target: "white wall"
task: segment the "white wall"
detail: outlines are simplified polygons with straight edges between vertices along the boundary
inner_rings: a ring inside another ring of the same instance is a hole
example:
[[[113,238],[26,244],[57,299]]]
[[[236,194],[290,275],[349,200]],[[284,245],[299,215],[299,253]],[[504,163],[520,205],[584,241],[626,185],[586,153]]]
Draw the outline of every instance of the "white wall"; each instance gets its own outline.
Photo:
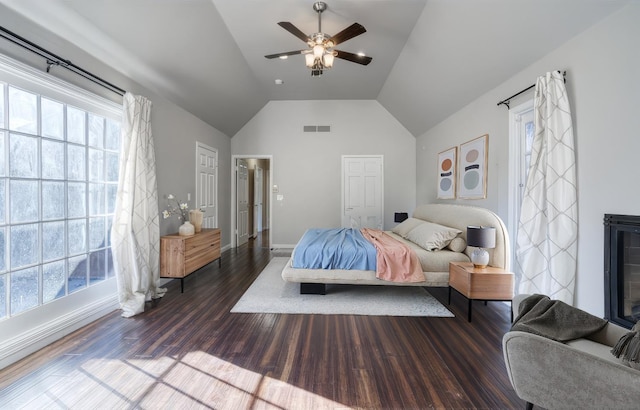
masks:
[[[341,155],[384,155],[385,229],[393,226],[393,213],[399,211],[411,212],[415,206],[415,138],[376,101],[271,101],[231,139],[232,155],[273,155],[271,170],[273,181],[278,186],[282,201],[272,200],[272,246],[293,246],[308,227],[340,227],[341,187]],[[303,125],[331,125],[331,133],[303,133]]]
[[[485,133],[489,133],[488,197],[484,200],[455,202],[480,205],[495,210],[506,222],[508,211],[508,112],[505,106],[496,107],[497,102],[534,83],[537,76],[556,69],[567,71],[567,84],[574,121],[574,130],[576,142],[579,210],[579,237],[576,298],[575,305],[599,316],[604,316],[603,217],[605,213],[640,214],[640,191],[637,187],[638,169],[637,158],[640,147],[638,104],[640,96],[640,48],[637,43],[640,36],[640,4],[634,3],[577,36],[559,48],[417,138],[417,203],[436,202],[436,157],[438,152],[467,141]],[[522,100],[513,100],[512,107]]]

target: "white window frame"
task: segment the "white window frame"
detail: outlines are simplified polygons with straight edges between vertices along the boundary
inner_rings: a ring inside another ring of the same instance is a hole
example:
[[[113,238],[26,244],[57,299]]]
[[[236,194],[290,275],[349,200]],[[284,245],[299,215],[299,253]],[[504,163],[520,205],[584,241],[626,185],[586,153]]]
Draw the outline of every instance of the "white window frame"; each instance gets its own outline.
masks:
[[[17,360],[107,313],[118,307],[116,279],[112,277],[92,285],[88,283],[86,288],[41,305],[42,298],[39,294],[39,306],[19,313],[11,318],[10,306],[7,300],[7,315],[0,320],[0,334],[4,335],[0,343],[0,368]],[[111,101],[0,54],[0,80],[5,86],[5,91],[10,85],[83,110],[122,123],[122,104]],[[8,128],[8,107],[5,107],[6,128]],[[7,283],[6,298],[10,297]],[[8,245],[4,252],[9,252]]]
[[[509,235],[511,239],[511,253],[512,269],[516,269],[516,261],[515,256],[518,227],[519,212],[521,205],[521,193],[524,188],[526,171],[525,166],[525,149],[524,142],[521,137],[525,133],[523,129],[524,125],[521,120],[522,115],[534,110],[534,102],[532,97],[531,99],[509,110],[509,156],[508,191],[509,204],[508,207],[508,222],[507,224]]]

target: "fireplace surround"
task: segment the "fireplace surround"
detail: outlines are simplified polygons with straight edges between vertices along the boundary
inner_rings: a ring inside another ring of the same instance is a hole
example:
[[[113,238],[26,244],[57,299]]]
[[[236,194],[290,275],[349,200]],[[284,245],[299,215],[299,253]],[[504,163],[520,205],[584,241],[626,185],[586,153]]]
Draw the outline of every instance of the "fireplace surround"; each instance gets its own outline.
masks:
[[[630,329],[640,318],[640,216],[605,214],[604,221],[604,263],[605,281],[604,285],[605,293],[605,319]]]

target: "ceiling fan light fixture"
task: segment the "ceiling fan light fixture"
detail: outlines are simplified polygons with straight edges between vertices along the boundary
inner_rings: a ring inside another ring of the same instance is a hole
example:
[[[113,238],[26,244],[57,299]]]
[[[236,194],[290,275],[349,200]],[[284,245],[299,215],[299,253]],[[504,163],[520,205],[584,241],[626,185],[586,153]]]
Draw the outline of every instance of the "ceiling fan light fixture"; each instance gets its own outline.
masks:
[[[313,54],[309,53],[307,54],[305,54],[305,63],[308,68],[312,68],[313,67],[315,62],[315,58]]]
[[[333,66],[334,60],[334,54],[330,52],[325,54],[324,54],[322,58],[322,62],[323,66],[327,68],[331,68]]]
[[[318,44],[313,47],[313,56],[317,59],[322,58],[323,54],[325,53],[325,49],[323,45],[322,44]]]

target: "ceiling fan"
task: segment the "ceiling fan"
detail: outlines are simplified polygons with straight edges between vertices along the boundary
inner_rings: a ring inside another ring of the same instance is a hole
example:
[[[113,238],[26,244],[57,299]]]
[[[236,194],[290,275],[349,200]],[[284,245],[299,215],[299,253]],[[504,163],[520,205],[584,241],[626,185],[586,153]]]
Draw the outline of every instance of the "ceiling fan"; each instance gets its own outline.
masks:
[[[327,9],[327,4],[323,2],[315,2],[312,9],[318,13],[318,32],[312,34],[308,36],[290,22],[280,22],[277,24],[306,43],[309,48],[301,50],[273,54],[264,56],[268,59],[281,58],[286,58],[291,55],[304,54],[306,66],[311,69],[311,76],[318,76],[322,75],[324,69],[328,69],[333,66],[334,58],[338,58],[363,65],[368,65],[372,60],[372,58],[364,55],[334,49],[335,46],[366,32],[366,29],[360,23],[354,23],[334,36],[330,36],[322,32],[321,23],[321,13]]]

